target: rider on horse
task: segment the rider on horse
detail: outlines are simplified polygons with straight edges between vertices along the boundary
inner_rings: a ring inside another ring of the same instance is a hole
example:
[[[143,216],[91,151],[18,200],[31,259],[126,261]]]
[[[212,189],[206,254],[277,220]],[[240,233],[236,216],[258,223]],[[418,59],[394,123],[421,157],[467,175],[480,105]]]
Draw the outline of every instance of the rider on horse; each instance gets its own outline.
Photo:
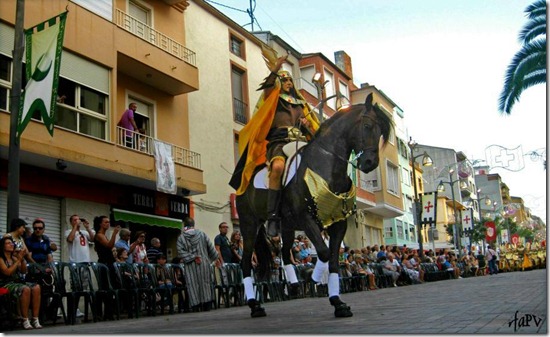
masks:
[[[289,72],[280,68],[289,55],[285,55],[272,62],[270,68],[271,72],[257,90],[265,90],[256,106],[255,113],[247,125],[241,130],[239,138],[239,151],[241,158],[235,170],[234,175],[230,184],[237,190],[236,195],[244,194],[256,166],[268,163],[269,179],[267,199],[267,234],[272,237],[279,235],[280,225],[279,206],[281,197],[282,177],[285,166],[286,156],[283,152],[283,146],[292,141],[307,141],[318,128],[319,122],[315,114],[310,112],[309,106],[299,91],[295,89],[293,79]]]

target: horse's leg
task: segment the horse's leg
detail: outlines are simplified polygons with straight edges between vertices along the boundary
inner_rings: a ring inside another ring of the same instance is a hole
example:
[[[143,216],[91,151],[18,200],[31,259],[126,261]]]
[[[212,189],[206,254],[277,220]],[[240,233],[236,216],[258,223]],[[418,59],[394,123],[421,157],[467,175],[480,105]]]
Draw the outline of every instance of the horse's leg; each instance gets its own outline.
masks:
[[[243,274],[243,282],[247,304],[251,309],[251,317],[261,317],[266,316],[265,310],[255,298],[255,294],[252,276],[252,256],[257,236],[258,226],[258,222],[254,215],[254,212],[249,201],[248,191],[244,195],[237,198],[237,205],[240,217],[240,225],[241,235],[243,239],[243,254],[241,262],[241,266]]]
[[[294,266],[291,261],[290,257],[292,246],[294,242],[294,230],[285,229],[289,227],[283,224],[282,229],[282,241],[283,245],[281,250],[282,258],[283,268],[285,272],[287,280],[290,284],[288,291],[289,296],[292,298],[298,298],[298,293],[299,285]]]
[[[339,273],[338,275],[339,268],[338,253],[347,229],[347,221],[345,220],[333,224],[327,229],[330,237],[329,246],[330,253],[329,264],[329,280],[328,284],[329,300],[331,304],[335,307],[335,317],[349,317],[353,316],[349,306],[340,299],[339,292]]]
[[[322,238],[320,228],[316,223],[312,222],[306,224],[305,230],[306,234],[310,241],[314,246],[317,252],[317,260],[315,264],[314,270],[312,274],[312,279],[315,283],[319,283],[322,279],[323,275],[328,269],[328,264],[330,256],[330,251]]]

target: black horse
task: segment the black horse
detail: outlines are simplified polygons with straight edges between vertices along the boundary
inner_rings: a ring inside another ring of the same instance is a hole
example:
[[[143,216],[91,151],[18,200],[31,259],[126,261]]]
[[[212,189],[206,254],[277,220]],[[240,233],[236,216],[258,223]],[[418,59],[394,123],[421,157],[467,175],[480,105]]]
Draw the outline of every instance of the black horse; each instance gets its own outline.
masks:
[[[297,290],[297,279],[290,258],[290,253],[294,239],[294,230],[303,230],[317,250],[318,258],[312,277],[316,282],[328,266],[329,272],[329,301],[335,308],[335,317],[348,317],[353,315],[350,309],[339,297],[338,261],[339,249],[347,228],[346,217],[353,213],[352,207],[355,194],[355,188],[347,174],[350,156],[354,150],[355,158],[352,164],[365,173],[375,170],[379,163],[379,150],[387,141],[393,124],[390,118],[377,105],[373,105],[373,95],[369,94],[364,104],[358,104],[337,113],[322,124],[309,144],[300,150],[300,162],[297,166],[295,174],[284,187],[280,206],[282,222],[281,238],[283,243],[282,254],[284,267],[291,292]],[[252,317],[266,316],[265,310],[255,298],[253,287],[251,257],[255,250],[260,267],[266,272],[272,263],[264,224],[267,218],[266,204],[267,190],[255,187],[252,180],[245,192],[235,198],[240,221],[240,228],[244,242],[242,263],[245,291]],[[322,229],[326,229],[330,237],[329,248],[324,242],[321,235]],[[327,189],[317,189],[311,186],[325,186],[333,196],[327,196]],[[335,211],[327,215],[327,209],[335,205]],[[256,277],[263,272],[256,270]]]

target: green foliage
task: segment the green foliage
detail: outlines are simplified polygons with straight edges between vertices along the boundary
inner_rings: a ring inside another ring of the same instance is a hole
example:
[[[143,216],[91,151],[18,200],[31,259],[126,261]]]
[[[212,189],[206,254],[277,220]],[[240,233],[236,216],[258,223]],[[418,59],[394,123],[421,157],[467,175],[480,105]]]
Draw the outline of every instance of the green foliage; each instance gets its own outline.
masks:
[[[524,10],[527,15],[528,21],[520,32],[519,37],[522,47],[514,56],[505,73],[504,86],[500,95],[498,105],[499,111],[504,114],[511,114],[512,107],[519,99],[523,91],[532,86],[546,83],[546,0],[537,0]]]

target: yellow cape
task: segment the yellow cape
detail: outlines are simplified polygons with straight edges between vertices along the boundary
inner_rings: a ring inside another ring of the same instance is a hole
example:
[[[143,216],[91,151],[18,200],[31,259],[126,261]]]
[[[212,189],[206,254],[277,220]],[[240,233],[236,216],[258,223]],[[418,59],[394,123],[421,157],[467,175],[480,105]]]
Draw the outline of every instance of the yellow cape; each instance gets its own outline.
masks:
[[[242,171],[241,184],[236,190],[236,195],[241,195],[247,188],[256,167],[267,162],[266,155],[267,141],[266,139],[274,117],[281,89],[280,83],[277,79],[275,86],[266,99],[263,92],[256,105],[254,113],[251,119],[239,133],[239,156],[246,155],[246,160]],[[311,112],[307,103],[304,108],[304,114],[311,124],[311,129],[316,132],[320,124],[315,113]],[[297,89],[297,94],[301,100],[306,101]]]

